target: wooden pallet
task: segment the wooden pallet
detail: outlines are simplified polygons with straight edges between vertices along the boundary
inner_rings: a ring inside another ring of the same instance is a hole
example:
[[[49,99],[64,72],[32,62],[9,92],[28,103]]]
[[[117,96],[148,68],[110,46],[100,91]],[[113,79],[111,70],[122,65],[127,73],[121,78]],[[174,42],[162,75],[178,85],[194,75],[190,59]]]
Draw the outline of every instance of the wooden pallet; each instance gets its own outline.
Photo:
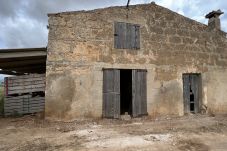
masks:
[[[45,74],[33,74],[31,75],[27,75],[12,77],[6,77],[4,82],[5,84],[5,94],[6,96],[15,94],[26,93],[34,92],[45,91]]]
[[[40,95],[40,96],[36,94],[37,93],[39,94],[41,91],[44,95],[45,89],[45,74],[30,74],[32,75],[27,75],[11,77],[6,77],[4,83],[5,87],[4,108],[4,113],[6,116],[11,115],[20,115],[32,113],[40,112],[44,111],[45,105],[45,97]]]
[[[12,115],[19,114],[19,115],[23,114],[34,113],[44,111],[45,105],[45,98],[40,96],[32,97],[31,93],[26,95],[18,96],[9,96],[5,97],[4,104],[4,113],[7,117],[7,115]]]

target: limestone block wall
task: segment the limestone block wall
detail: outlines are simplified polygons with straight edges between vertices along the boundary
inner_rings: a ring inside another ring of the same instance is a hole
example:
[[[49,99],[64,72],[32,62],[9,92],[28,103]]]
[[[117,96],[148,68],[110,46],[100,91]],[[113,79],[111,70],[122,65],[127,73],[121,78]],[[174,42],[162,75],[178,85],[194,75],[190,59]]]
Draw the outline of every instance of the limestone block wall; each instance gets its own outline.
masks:
[[[209,111],[222,113],[227,112],[225,94],[226,85],[227,49],[227,43],[226,34],[221,31],[211,30],[205,25],[192,20],[155,4],[147,4],[143,5],[130,6],[128,10],[124,7],[113,7],[89,11],[68,12],[55,14],[49,14],[49,31],[46,79],[46,117],[69,119],[80,117],[101,117],[102,113],[102,68],[109,68],[147,69],[147,93],[148,113],[151,115],[163,115],[168,114],[183,115],[183,94],[182,73],[201,73],[203,86],[203,103],[208,106]],[[140,24],[140,50],[114,49],[114,21]]]

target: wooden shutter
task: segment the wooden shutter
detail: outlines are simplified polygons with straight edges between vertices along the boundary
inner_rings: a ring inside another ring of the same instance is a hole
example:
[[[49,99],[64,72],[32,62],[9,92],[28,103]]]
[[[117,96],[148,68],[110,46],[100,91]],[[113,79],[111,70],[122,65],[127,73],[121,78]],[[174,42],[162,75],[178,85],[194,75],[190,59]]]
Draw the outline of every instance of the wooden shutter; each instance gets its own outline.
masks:
[[[117,49],[122,49],[126,48],[126,31],[127,31],[126,27],[126,23],[120,22],[115,22],[114,25],[115,30],[114,35],[114,47]]]
[[[126,31],[127,29],[126,34],[126,44],[125,42],[126,47],[124,48],[129,49],[130,49],[134,47],[133,45],[134,41],[133,38],[135,34],[135,31],[134,26],[130,25],[132,24],[127,23],[126,26]]]
[[[128,44],[128,48],[131,49],[139,49],[140,47],[140,26],[138,25],[129,24],[127,28],[129,32],[127,32],[128,37],[127,35],[127,37],[130,39],[127,40]]]
[[[105,69],[103,72],[103,117],[110,118],[119,118],[120,116],[120,70],[114,69]]]
[[[143,115],[147,115],[147,87],[146,82],[147,84],[147,79],[146,75],[147,71],[145,70],[132,70],[132,101],[133,117],[137,117]]]
[[[184,113],[189,113],[190,111],[190,86],[189,75],[187,74],[183,74],[183,92],[184,106]]]
[[[139,32],[140,27],[141,26],[129,23],[115,22],[114,26],[115,30],[114,35],[114,45],[116,49],[139,49],[140,47],[140,30]]]

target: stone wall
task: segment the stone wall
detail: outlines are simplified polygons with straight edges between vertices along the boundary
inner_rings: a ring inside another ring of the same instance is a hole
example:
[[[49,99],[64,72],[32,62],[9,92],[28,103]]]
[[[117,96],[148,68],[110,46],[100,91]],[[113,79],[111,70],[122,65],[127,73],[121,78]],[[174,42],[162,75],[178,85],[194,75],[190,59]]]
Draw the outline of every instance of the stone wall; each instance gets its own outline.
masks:
[[[56,14],[49,14],[49,34],[46,79],[47,77],[46,90],[46,116],[54,118],[70,119],[78,117],[101,117],[102,113],[102,68],[148,69],[147,92],[148,96],[148,110],[149,114],[154,116],[168,114],[183,115],[183,94],[182,73],[202,73],[203,85],[203,103],[208,106],[209,111],[221,113],[227,112],[227,102],[225,98],[225,89],[227,89],[226,69],[227,61],[227,41],[225,32],[215,30],[211,30],[205,25],[192,20],[155,4],[147,4],[143,5],[130,6],[128,10],[124,7],[113,7],[89,11],[68,12]],[[132,23],[140,25],[140,37],[141,41],[140,50],[114,49],[114,21]]]

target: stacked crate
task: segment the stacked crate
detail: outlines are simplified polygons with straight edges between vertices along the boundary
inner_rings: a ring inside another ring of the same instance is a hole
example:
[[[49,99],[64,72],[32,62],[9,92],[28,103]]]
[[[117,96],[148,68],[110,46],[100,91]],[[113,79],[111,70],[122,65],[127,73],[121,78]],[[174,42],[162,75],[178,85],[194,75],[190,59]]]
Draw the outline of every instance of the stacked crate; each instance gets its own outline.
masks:
[[[5,91],[4,94],[5,94],[4,101],[4,113],[6,116],[13,115],[20,115],[34,113],[40,112],[44,111],[45,103],[45,74],[30,74],[32,75],[27,75],[11,77],[6,77],[4,80]]]

